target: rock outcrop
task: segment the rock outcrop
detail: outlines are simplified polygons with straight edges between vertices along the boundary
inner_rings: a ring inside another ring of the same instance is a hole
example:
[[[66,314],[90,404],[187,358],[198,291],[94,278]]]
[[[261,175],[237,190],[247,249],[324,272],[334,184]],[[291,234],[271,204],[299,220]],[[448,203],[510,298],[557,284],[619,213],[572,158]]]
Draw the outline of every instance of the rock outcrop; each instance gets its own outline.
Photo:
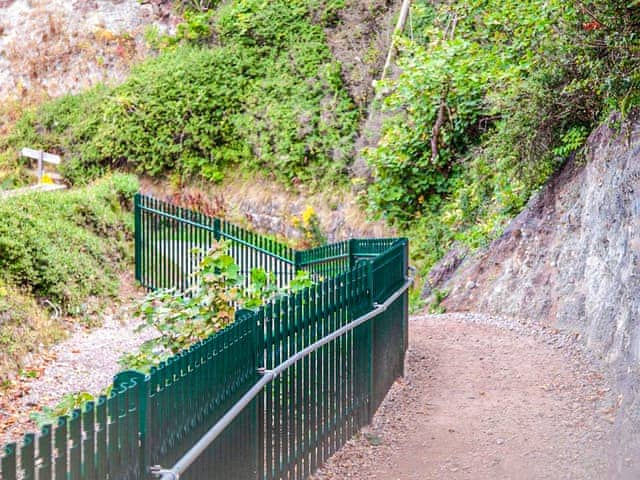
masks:
[[[447,270],[437,288],[448,291],[448,297],[443,303],[448,311],[473,311],[518,317],[564,331],[580,339],[593,354],[609,364],[617,386],[618,405],[615,411],[602,414],[614,414],[616,435],[610,439],[614,465],[609,478],[624,479],[640,478],[640,466],[633,463],[640,453],[640,120],[623,120],[615,114],[610,120],[593,132],[588,140],[586,162],[570,161],[529,203],[526,209],[512,221],[501,237],[492,243],[488,249],[464,260],[452,275],[445,265],[436,266],[435,272]]]
[[[535,319],[543,323],[581,336],[592,351],[611,363],[625,359],[634,363],[640,360],[640,124],[614,116],[605,124],[593,132],[588,141],[587,160],[581,164],[571,160],[554,179],[529,202],[528,206],[487,250],[463,263],[449,282],[442,287],[450,291],[445,306],[450,310],[472,310]]]
[[[121,81],[127,74],[131,65],[149,54],[143,32],[152,25],[162,32],[170,31],[178,20],[172,13],[172,1],[166,0],[0,0],[0,104],[5,100],[34,97],[37,101],[40,97],[57,96],[67,93],[76,93],[100,82]]]

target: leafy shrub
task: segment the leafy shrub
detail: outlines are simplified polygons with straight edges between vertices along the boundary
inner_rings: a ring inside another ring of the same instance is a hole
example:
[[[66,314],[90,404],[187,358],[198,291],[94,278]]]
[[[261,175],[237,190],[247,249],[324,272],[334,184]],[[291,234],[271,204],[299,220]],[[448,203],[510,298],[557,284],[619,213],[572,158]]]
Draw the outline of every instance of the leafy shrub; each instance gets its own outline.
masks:
[[[640,103],[640,80],[636,47],[631,46],[637,38],[640,22],[639,10],[622,1],[588,2],[483,0],[476,2],[415,2],[414,25],[420,26],[414,40],[401,40],[400,78],[386,82],[381,88],[390,93],[385,102],[388,109],[397,115],[386,124],[380,144],[365,153],[377,177],[368,191],[373,212],[404,228],[409,227],[420,248],[412,250],[421,269],[428,269],[455,241],[476,249],[497,236],[505,224],[523,208],[529,198],[570,155],[581,148],[588,133],[613,107],[625,111]]]
[[[127,354],[121,358],[120,363],[123,367],[146,372],[153,366],[195,343],[206,338],[220,330],[234,321],[236,307],[254,309],[283,292],[276,284],[274,276],[261,269],[252,269],[249,287],[244,289],[238,266],[231,256],[227,254],[228,244],[223,241],[214,244],[203,257],[196,272],[194,284],[184,293],[175,289],[163,289],[150,293],[141,304],[137,312],[144,322],[139,328],[151,327],[160,335],[144,343],[139,352]],[[312,285],[308,273],[300,272],[286,291],[296,291]]]
[[[132,220],[126,209],[131,206],[132,197],[137,188],[137,181],[130,176],[114,175],[92,185],[76,191],[37,193],[6,199],[0,202],[0,217],[4,219],[0,224],[0,269],[5,280],[33,292],[37,296],[59,305],[65,312],[80,313],[88,297],[93,295],[100,296],[115,294],[117,289],[116,265],[129,257],[128,241],[132,235]]]
[[[240,165],[249,170],[267,168],[278,180],[317,183],[328,177],[335,180],[343,174],[352,155],[353,143],[360,115],[343,85],[340,65],[333,61],[322,26],[313,23],[313,19],[324,6],[314,0],[283,1],[242,0],[226,3],[216,11],[198,8],[189,10],[175,37],[150,36],[162,51],[136,68],[122,85],[110,88],[101,86],[80,95],[64,97],[44,105],[37,111],[24,115],[7,144],[17,148],[26,144],[65,154],[64,174],[73,183],[85,182],[114,167],[126,167],[139,173],[157,175],[175,172],[187,177],[196,175],[212,181],[221,181],[225,172]],[[332,8],[338,8],[342,2],[329,2]]]
[[[51,407],[45,407],[40,411],[32,413],[29,417],[38,424],[38,428],[42,428],[43,426],[55,424],[61,416],[71,416],[74,410],[84,408],[87,403],[97,399],[91,394],[87,392],[66,393],[57,404]]]
[[[309,205],[299,217],[294,217],[292,221],[293,226],[300,232],[302,238],[297,247],[301,249],[307,249],[323,245],[327,243],[327,239],[322,227],[319,217],[313,207]]]

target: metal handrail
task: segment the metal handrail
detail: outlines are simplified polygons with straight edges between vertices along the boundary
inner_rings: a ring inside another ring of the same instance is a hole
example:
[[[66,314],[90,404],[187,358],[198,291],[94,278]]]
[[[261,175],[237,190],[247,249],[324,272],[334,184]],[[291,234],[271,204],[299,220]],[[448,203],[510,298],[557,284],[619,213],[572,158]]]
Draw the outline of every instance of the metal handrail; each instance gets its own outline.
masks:
[[[175,215],[141,204],[138,206],[141,210],[172,220],[201,229],[231,240],[236,243],[252,248],[252,249],[273,257],[291,265],[295,265],[295,262],[288,258],[284,257],[246,241],[224,231],[211,226]]]
[[[374,304],[373,310],[342,327],[298,352],[279,365],[270,370],[261,369],[262,378],[235,404],[229,410],[198,442],[169,469],[165,469],[160,466],[151,467],[150,473],[161,480],[177,480],[217,438],[225,429],[263,389],[269,383],[290,367],[323,346],[333,341],[386,311],[398,298],[408,290],[413,283],[414,277],[408,277],[402,287],[395,292],[381,304]]]

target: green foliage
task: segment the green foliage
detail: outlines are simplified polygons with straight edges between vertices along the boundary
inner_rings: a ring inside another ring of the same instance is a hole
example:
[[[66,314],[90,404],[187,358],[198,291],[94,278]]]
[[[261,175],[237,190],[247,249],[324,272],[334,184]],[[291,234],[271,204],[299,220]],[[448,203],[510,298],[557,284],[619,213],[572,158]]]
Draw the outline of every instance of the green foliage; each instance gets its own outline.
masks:
[[[236,308],[254,309],[282,293],[296,291],[310,286],[312,283],[307,272],[299,272],[287,290],[279,289],[276,285],[274,276],[261,269],[253,269],[250,274],[250,284],[248,288],[242,288],[243,280],[233,258],[227,254],[228,246],[225,242],[218,242],[204,255],[194,276],[194,284],[185,292],[169,289],[160,290],[150,293],[140,305],[137,314],[144,322],[139,328],[153,328],[159,335],[144,343],[138,352],[127,354],[119,360],[122,367],[146,372],[152,367],[196,342],[206,338],[233,322]]]
[[[144,322],[141,328],[151,327],[157,331],[159,336],[147,342],[139,353],[126,355],[121,361],[122,366],[139,369],[144,365],[153,366],[197,341],[205,338],[223,328],[234,320],[235,303],[240,299],[240,281],[239,268],[234,262],[233,258],[226,253],[226,245],[222,242],[213,245],[201,261],[195,276],[194,285],[186,292],[181,292],[175,289],[161,289],[149,294],[141,304],[137,314]]]
[[[241,166],[247,170],[266,169],[281,181],[304,181],[311,184],[341,177],[352,155],[353,142],[360,115],[343,85],[340,64],[333,61],[322,26],[312,22],[325,8],[339,9],[343,2],[336,1],[321,3],[315,0],[278,1],[243,0],[226,3],[216,10],[211,9],[215,2],[189,8],[174,37],[159,36],[157,31],[147,31],[147,39],[162,52],[135,68],[124,84],[111,88],[100,86],[80,95],[63,97],[23,116],[4,148],[18,148],[26,144],[65,154],[64,173],[72,183],[84,182],[111,168],[126,167],[140,173],[158,175],[172,172],[184,176],[201,176],[210,181],[220,181],[227,170]]]
[[[575,126],[570,129],[562,136],[560,145],[552,150],[557,157],[565,158],[582,147],[589,133],[585,127],[581,126]]]
[[[327,238],[323,230],[318,216],[314,208],[309,205],[299,217],[294,217],[292,222],[294,227],[300,232],[302,238],[298,245],[298,248],[305,249],[312,248],[327,244]]]
[[[163,35],[159,34],[157,27],[150,27],[145,33],[145,37],[149,45],[158,50],[169,49],[177,46],[186,44],[195,45],[206,45],[211,42],[213,33],[213,10],[199,10],[186,10],[183,15],[183,21],[176,26],[176,31],[174,35]]]
[[[433,301],[429,307],[429,313],[434,314],[441,314],[446,313],[446,308],[442,304],[443,300],[448,296],[448,292],[443,290],[438,290],[436,289],[433,294],[434,298]]]
[[[384,104],[397,115],[386,123],[379,145],[365,153],[377,176],[368,191],[373,211],[404,229],[408,227],[421,247],[413,250],[415,263],[427,270],[455,241],[476,249],[497,236],[508,221],[523,208],[529,198],[571,154],[580,150],[589,131],[612,109],[628,110],[639,103],[637,42],[640,13],[623,1],[593,2],[475,0],[471,2],[456,1],[437,4],[418,2],[414,6],[414,40],[401,40],[401,76],[381,86],[390,93]]]
[[[117,289],[116,266],[130,255],[128,245],[132,231],[132,220],[127,210],[131,207],[133,195],[138,187],[136,179],[123,175],[112,175],[93,185],[75,191],[38,193],[5,199],[0,204],[0,217],[4,219],[0,224],[0,268],[4,280],[27,289],[40,298],[48,300],[61,307],[64,311],[74,314],[82,313],[89,296],[115,295]]]
[[[88,402],[95,401],[95,397],[87,392],[78,392],[64,395],[59,403],[52,407],[44,407],[41,411],[35,412],[30,415],[30,418],[37,423],[38,428],[56,423],[59,417],[64,416],[70,416],[73,414],[74,410],[83,408]]]
[[[422,311],[426,303],[422,297],[422,293],[420,289],[414,287],[409,290],[409,314],[416,314]]]

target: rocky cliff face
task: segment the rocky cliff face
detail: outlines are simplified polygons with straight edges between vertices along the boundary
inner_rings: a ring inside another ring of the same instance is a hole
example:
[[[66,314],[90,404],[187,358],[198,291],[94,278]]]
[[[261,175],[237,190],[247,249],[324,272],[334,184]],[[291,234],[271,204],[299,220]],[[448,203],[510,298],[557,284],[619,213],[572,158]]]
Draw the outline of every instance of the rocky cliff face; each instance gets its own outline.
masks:
[[[172,14],[172,1],[166,0],[0,0],[0,100],[38,96],[56,96],[66,93],[75,93],[101,81],[119,81],[128,73],[130,65],[144,57],[147,53],[144,37],[145,28],[153,24],[162,31],[170,31],[177,20]]]
[[[590,349],[611,363],[624,358],[634,362],[640,359],[640,194],[640,123],[624,122],[615,117],[590,135],[586,164],[582,165],[571,162],[537,195],[490,248],[473,259],[463,262],[451,279],[443,284],[450,294],[444,305],[450,310],[476,310],[531,319],[568,331],[582,337]]]
[[[615,423],[617,434],[611,441],[612,455],[620,459],[610,478],[640,478],[638,467],[632,467],[629,460],[640,455],[640,123],[637,119],[623,121],[615,116],[590,135],[586,162],[580,164],[572,161],[541,191],[488,249],[473,257],[461,260],[464,254],[454,250],[431,272],[432,283],[450,293],[443,305],[450,311],[477,311],[522,318],[565,331],[581,339],[592,352],[610,365],[617,384],[619,401]]]

